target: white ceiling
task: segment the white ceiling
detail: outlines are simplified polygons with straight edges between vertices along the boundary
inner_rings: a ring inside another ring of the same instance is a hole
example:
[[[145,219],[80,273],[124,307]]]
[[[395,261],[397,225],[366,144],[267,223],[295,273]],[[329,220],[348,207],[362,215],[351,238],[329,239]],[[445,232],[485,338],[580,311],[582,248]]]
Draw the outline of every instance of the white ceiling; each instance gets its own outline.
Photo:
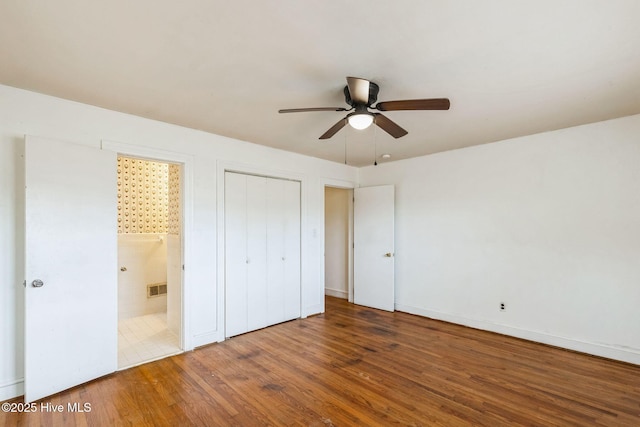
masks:
[[[311,2],[296,0],[102,0],[3,0],[0,4],[0,83],[339,162],[345,161],[345,143],[349,165],[371,164],[376,153],[390,153],[395,160],[640,113],[640,1],[634,0],[414,0],[327,0]],[[342,93],[346,76],[364,77],[380,84],[379,101],[419,98],[448,97],[452,102],[450,111],[405,111],[384,113],[410,133],[397,141],[375,126],[360,132],[347,127],[326,142],[317,138],[346,114],[337,112],[278,114],[280,108],[346,106]]]

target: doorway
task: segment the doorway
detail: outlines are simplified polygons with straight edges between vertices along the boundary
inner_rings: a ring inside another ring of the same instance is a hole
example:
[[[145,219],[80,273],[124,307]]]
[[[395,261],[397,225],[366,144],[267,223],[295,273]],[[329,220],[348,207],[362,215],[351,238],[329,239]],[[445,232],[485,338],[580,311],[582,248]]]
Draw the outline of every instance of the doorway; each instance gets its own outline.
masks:
[[[118,369],[124,369],[181,352],[182,262],[182,226],[181,165],[132,157],[118,156],[117,162],[118,264]]]
[[[324,250],[325,258],[325,295],[341,298],[353,303],[353,190],[348,188],[341,188],[325,186],[325,246]]]

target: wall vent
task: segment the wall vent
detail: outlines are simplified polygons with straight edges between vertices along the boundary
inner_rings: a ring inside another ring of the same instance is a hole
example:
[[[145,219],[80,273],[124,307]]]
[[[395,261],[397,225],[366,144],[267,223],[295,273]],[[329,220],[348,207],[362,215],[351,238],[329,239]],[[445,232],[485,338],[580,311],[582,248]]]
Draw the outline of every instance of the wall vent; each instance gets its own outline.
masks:
[[[147,298],[151,298],[167,294],[167,284],[165,281],[164,283],[160,283],[152,284],[147,285]]]

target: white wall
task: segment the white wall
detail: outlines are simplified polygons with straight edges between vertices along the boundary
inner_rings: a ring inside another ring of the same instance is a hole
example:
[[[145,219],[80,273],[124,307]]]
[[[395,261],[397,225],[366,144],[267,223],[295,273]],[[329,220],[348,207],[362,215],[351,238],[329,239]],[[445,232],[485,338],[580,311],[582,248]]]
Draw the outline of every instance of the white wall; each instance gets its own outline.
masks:
[[[326,187],[325,192],[325,294],[345,299],[348,299],[348,273],[349,269],[348,260],[349,229],[350,219],[349,206],[352,190],[338,188]]]
[[[640,364],[640,179],[640,115],[629,117],[361,169],[360,185],[396,184],[396,307],[400,310]],[[500,302],[506,303],[506,311],[499,311]]]
[[[185,243],[189,251],[185,256],[185,289],[189,311],[186,315],[188,334],[184,339],[186,349],[223,339],[222,327],[223,289],[218,268],[220,244],[218,230],[221,205],[217,190],[220,165],[233,165],[236,170],[258,170],[272,176],[298,177],[302,184],[302,310],[304,316],[322,311],[324,290],[321,268],[323,245],[318,231],[323,229],[324,213],[323,208],[324,184],[327,180],[356,181],[357,170],[351,167],[231,139],[220,136],[59,99],[0,85],[0,247],[2,251],[0,262],[0,338],[0,401],[22,393],[23,367],[23,347],[22,340],[24,247],[22,162],[20,154],[24,146],[24,135],[29,134],[63,140],[100,148],[102,140],[119,142],[132,147],[172,152],[192,159],[189,178],[192,190],[191,232],[186,230],[185,238],[191,236]]]
[[[138,234],[118,234],[118,320],[155,313],[167,311],[167,294],[148,298],[147,293],[147,284],[167,283],[167,233],[143,233]],[[126,271],[121,270],[126,267]]]

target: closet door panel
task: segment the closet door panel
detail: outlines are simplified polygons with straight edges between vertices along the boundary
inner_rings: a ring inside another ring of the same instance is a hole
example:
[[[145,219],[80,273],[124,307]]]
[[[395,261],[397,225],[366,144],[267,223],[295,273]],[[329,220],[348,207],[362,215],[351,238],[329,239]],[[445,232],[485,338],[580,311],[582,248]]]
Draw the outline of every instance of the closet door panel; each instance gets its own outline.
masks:
[[[300,317],[300,182],[245,175],[231,172],[225,174],[225,232],[226,336],[229,337]]]
[[[254,330],[267,326],[267,307],[266,303],[267,297],[267,215],[266,202],[267,178],[252,176],[247,176],[247,278],[248,330]]]
[[[284,275],[286,256],[284,245],[285,238],[284,234],[285,203],[285,181],[277,179],[269,179],[267,182],[267,277],[268,291],[267,300],[268,320],[271,325],[286,320],[285,311],[285,288]]]
[[[225,334],[229,337],[246,332],[248,328],[247,320],[248,310],[247,297],[248,293],[247,284],[247,183],[245,175],[233,173],[225,173],[225,286],[226,298],[225,315],[226,319]]]
[[[284,292],[285,320],[295,319],[301,316],[301,296],[300,292],[301,286],[301,211],[300,182],[294,181],[284,181],[284,186],[283,191],[284,199],[283,203],[284,209],[284,230],[283,234],[284,240],[285,265],[284,272]]]

